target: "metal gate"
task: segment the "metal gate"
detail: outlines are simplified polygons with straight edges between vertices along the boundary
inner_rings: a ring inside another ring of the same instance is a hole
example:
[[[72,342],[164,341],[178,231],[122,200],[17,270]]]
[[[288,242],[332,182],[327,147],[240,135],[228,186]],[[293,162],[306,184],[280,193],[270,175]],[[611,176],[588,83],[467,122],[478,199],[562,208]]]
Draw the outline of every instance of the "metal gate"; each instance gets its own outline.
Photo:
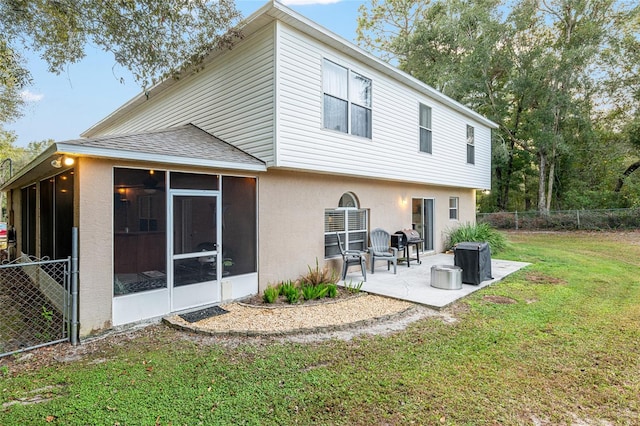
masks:
[[[71,287],[72,258],[56,260],[37,259],[26,255],[11,262],[0,266],[0,357],[35,348],[69,340],[72,308]]]

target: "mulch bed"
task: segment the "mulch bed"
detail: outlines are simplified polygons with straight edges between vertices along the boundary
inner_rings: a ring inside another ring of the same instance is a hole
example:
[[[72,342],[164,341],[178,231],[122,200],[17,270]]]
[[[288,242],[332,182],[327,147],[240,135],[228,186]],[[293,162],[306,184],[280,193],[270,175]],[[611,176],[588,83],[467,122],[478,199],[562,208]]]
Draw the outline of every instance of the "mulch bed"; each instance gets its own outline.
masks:
[[[305,306],[310,306],[327,303],[332,303],[349,299],[360,294],[364,294],[364,292],[356,293],[348,291],[349,290],[339,288],[336,297],[332,298],[328,297],[324,297],[319,299],[309,300],[305,300],[301,297],[297,304],[290,304],[284,296],[280,296],[272,303],[268,303],[263,300],[262,293],[240,301],[242,304],[261,307],[287,307],[304,305]]]

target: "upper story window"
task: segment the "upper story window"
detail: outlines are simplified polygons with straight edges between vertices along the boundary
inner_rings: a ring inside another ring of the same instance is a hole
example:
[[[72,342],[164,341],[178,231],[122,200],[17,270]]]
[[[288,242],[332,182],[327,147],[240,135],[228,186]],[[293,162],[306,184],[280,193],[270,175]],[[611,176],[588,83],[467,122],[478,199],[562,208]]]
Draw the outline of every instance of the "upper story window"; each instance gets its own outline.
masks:
[[[458,216],[459,204],[459,198],[457,197],[450,197],[449,200],[449,218],[452,220],[458,220],[459,214]]]
[[[325,59],[323,65],[324,118],[323,123],[324,128],[330,129],[372,139],[372,83],[370,79]]]
[[[466,141],[467,145],[467,164],[475,164],[475,148],[474,127],[467,124],[467,136]]]
[[[425,105],[421,104],[419,106],[419,122],[420,144],[420,151],[431,154],[432,152],[432,131],[431,126],[432,108]]]

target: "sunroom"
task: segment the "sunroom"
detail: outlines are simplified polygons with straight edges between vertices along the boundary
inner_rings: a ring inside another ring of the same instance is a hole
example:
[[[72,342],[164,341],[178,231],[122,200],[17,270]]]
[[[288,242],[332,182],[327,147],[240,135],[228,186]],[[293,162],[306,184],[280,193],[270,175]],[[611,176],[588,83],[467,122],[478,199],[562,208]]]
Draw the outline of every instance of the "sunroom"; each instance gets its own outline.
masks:
[[[266,168],[262,161],[192,125],[186,125],[157,131],[77,140],[56,143],[3,186],[2,190],[8,192],[9,226],[15,227],[18,237],[12,251],[14,257],[23,253],[38,257],[67,256],[72,226],[77,227],[79,236],[79,307],[80,337],[102,329],[158,317],[169,313],[240,298],[258,292],[258,230],[257,179]]]

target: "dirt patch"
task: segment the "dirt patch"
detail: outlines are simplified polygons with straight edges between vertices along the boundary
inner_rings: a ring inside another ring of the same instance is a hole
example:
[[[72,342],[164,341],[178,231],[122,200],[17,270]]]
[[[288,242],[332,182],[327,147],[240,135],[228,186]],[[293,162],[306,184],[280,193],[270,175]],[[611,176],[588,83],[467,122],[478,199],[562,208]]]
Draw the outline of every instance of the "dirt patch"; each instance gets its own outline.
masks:
[[[526,281],[532,284],[545,284],[564,285],[568,283],[565,280],[557,278],[551,276],[536,272],[530,272],[525,275]]]
[[[483,300],[491,303],[500,304],[513,304],[517,303],[517,301],[511,298],[495,295],[485,295],[484,297],[483,295]]]

